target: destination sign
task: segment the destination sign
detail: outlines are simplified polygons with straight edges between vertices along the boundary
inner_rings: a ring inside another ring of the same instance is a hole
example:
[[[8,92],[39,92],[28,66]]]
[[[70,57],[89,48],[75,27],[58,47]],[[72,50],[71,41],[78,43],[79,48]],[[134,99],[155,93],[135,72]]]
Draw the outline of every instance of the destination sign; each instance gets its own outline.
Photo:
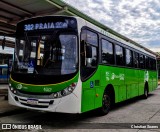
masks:
[[[64,21],[66,22],[55,22],[41,23],[29,24],[25,24],[24,27],[24,31],[28,31],[39,30],[49,29],[62,28],[68,28],[68,21]]]
[[[36,33],[38,34],[39,32],[39,34],[44,33],[51,32],[56,29],[57,30],[77,30],[77,22],[76,18],[72,17],[60,16],[43,16],[45,17],[41,17],[33,18],[19,22],[17,25],[16,32],[16,36],[19,37],[21,36],[22,37],[24,36],[24,32],[26,32],[29,34],[27,35],[32,35]]]

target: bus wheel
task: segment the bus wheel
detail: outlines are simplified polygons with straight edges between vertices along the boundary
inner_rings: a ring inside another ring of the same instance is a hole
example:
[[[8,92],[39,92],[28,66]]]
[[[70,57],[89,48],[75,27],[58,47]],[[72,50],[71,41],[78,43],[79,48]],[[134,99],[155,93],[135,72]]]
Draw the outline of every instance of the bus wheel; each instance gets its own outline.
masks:
[[[102,107],[98,110],[100,111],[100,115],[104,115],[108,114],[109,111],[111,106],[111,100],[110,95],[108,91],[104,92],[102,100]]]

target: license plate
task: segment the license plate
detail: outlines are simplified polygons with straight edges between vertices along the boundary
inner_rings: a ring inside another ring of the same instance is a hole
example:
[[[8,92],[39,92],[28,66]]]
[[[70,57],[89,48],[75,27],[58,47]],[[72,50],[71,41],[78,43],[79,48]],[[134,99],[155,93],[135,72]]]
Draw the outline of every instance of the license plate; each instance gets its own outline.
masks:
[[[27,104],[34,105],[38,105],[38,100],[36,99],[27,99]]]

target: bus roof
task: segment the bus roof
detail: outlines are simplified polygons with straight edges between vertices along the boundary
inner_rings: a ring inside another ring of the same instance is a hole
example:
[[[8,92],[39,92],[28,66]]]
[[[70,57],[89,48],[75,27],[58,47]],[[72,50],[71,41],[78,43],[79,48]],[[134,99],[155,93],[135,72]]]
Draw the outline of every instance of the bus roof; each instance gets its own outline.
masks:
[[[89,22],[96,26],[97,26],[102,29],[122,39],[126,41],[127,42],[129,42],[136,46],[137,46],[142,49],[156,56],[157,54],[154,52],[143,46],[132,40],[117,32],[105,25],[99,22],[94,19],[83,13],[77,9],[73,7],[62,1],[52,0],[54,2],[49,1],[53,4],[58,7],[63,7],[65,11],[66,12],[71,15],[73,16],[77,16],[84,19]]]
[[[155,54],[153,54],[148,51],[144,48],[136,45],[129,41],[124,40],[124,39],[117,36],[116,35],[104,30],[104,29],[101,28],[83,19],[85,21],[86,25],[87,26],[92,29],[104,35],[105,36],[106,36],[116,41],[132,48],[139,51],[140,52],[142,52],[155,58],[156,57]],[[75,17],[78,19],[82,19],[83,18]]]

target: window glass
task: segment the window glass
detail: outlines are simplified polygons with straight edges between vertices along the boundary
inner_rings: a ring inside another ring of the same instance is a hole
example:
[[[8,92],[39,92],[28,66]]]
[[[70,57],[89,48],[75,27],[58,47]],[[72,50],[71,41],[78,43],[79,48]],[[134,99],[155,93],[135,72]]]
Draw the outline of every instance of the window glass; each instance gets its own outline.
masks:
[[[116,64],[119,65],[124,65],[124,61],[123,48],[121,46],[117,45],[115,45],[116,59]]]
[[[96,69],[98,62],[98,35],[95,33],[91,31],[84,29],[86,30],[82,30],[81,35],[80,53],[81,55],[81,78],[83,82],[85,80],[93,74]]]
[[[83,30],[81,35],[81,39],[84,40],[85,40],[85,42],[93,45],[98,46],[98,38],[97,34],[91,31],[87,30]]]
[[[150,69],[152,70],[156,70],[156,60],[155,59],[151,59],[150,57]]]
[[[17,41],[16,46],[17,46],[16,51],[15,58],[15,62],[13,68],[14,68],[14,72],[21,73],[34,73],[44,75],[62,75],[75,73],[77,69],[78,58],[77,53],[77,36],[73,34],[69,34],[65,33],[63,34],[59,34],[59,37],[54,37],[53,35],[33,36],[28,36],[26,43],[21,43],[20,44],[21,40]],[[23,52],[21,52],[21,48],[23,48]]]
[[[134,60],[133,64],[134,62],[134,67],[137,68],[139,67],[139,54],[135,52],[134,53]]]
[[[92,47],[92,57],[90,58],[86,58],[86,66],[89,67],[95,67],[97,64],[97,48],[92,46],[91,49]]]
[[[102,63],[109,64],[114,64],[113,48],[113,44],[108,41],[104,40],[102,40]]]
[[[140,58],[139,65],[140,63],[140,68],[144,69],[145,68],[145,64],[144,55],[140,54]]]
[[[7,75],[8,69],[9,68],[2,68],[2,75]]]
[[[151,58],[148,58],[148,69],[150,69],[151,71],[152,67]]]
[[[128,49],[126,49],[126,66],[131,67],[132,67],[132,62],[133,58],[132,55],[132,51]]]
[[[153,59],[153,67],[154,65],[153,70],[157,70],[157,64],[155,59]]]
[[[146,55],[145,58],[146,69],[149,69],[149,59]]]
[[[65,35],[67,34],[63,35],[62,34],[59,36],[61,44],[61,48],[60,51],[57,52],[61,52],[59,54],[59,59],[63,60],[62,61],[61,68],[61,73],[63,74],[67,74],[74,73],[76,71],[76,67],[78,62],[77,57],[77,39],[76,35],[68,35],[70,34]],[[55,60],[56,57],[54,53],[53,56],[52,61],[56,61]],[[53,53],[55,52],[56,54],[55,50],[55,47],[53,47]],[[52,52],[51,50],[51,54],[52,56]]]

